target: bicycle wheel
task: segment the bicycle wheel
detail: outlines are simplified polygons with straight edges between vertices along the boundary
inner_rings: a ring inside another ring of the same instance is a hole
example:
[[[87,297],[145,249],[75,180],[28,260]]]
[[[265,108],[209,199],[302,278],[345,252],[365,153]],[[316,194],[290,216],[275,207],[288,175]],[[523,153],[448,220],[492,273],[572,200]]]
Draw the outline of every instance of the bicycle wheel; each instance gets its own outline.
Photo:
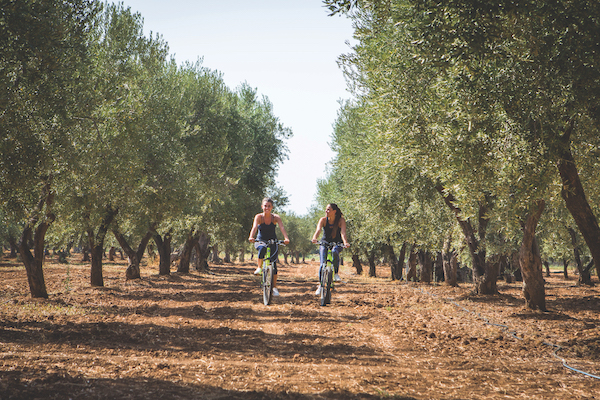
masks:
[[[329,294],[329,286],[327,282],[328,271],[330,270],[330,266],[326,265],[325,267],[321,268],[320,281],[321,290],[320,295],[320,305],[324,307],[327,303],[327,298]]]
[[[265,260],[263,268],[263,278],[262,276],[263,284],[263,299],[264,305],[269,305],[271,301],[272,294],[273,288],[273,267],[269,261]]]
[[[331,265],[328,269],[326,279],[326,288],[325,303],[330,305],[331,301],[331,293],[333,281],[333,271],[331,267]]]

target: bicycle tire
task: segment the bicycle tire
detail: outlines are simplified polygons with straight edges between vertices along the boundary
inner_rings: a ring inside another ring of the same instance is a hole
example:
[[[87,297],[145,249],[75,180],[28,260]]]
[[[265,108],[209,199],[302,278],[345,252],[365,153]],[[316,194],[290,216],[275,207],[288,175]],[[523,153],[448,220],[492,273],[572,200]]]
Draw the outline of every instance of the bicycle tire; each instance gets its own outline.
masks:
[[[329,289],[327,282],[327,280],[328,272],[330,268],[327,264],[325,267],[321,268],[320,284],[321,288],[320,297],[320,305],[324,307],[327,303],[327,297]]]
[[[326,290],[325,301],[326,305],[331,303],[331,294],[333,279],[333,272],[332,268],[329,268],[327,273],[326,280],[326,285],[327,289]]]
[[[270,305],[272,297],[273,289],[273,269],[271,264],[269,261],[265,260],[263,268],[263,285],[262,283],[263,289],[263,301],[264,305]]]

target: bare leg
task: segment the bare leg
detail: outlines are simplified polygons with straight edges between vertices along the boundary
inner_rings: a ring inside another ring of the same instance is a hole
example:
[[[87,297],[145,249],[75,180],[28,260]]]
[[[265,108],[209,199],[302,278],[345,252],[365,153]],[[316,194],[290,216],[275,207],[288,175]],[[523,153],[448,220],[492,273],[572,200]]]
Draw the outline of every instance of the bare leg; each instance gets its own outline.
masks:
[[[260,274],[260,272],[262,269],[262,267],[264,259],[258,259],[258,267],[254,272],[255,275]]]

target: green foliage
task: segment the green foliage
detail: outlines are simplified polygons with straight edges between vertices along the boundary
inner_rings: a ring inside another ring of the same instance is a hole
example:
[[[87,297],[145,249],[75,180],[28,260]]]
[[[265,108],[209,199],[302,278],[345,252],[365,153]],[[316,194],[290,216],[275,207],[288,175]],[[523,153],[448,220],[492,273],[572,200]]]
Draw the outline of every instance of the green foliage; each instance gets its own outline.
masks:
[[[146,37],[143,32],[142,16],[119,4],[106,4],[104,9],[98,1],[72,1],[58,2],[15,1],[3,2],[0,28],[3,37],[0,82],[2,86],[0,127],[2,131],[0,166],[0,214],[6,227],[0,234],[4,241],[11,233],[8,228],[22,221],[38,199],[41,184],[51,179],[57,222],[48,235],[52,247],[64,248],[85,243],[84,231],[98,227],[108,209],[119,210],[115,224],[128,240],[138,243],[151,226],[172,234],[175,246],[180,245],[189,232],[204,232],[236,246],[244,242],[262,197],[268,193],[276,198],[279,206],[284,206],[288,198],[274,183],[277,168],[286,156],[285,140],[292,134],[273,114],[273,107],[267,98],[258,98],[256,90],[244,85],[235,90],[228,89],[219,73],[188,62],[179,67],[168,57],[168,46],[161,36]]]
[[[333,146],[336,156],[330,177],[319,185],[320,201],[335,201],[343,205],[355,242],[369,250],[389,242],[399,245],[404,241],[431,249],[439,249],[446,234],[453,229],[453,218],[432,188],[439,184],[454,197],[461,219],[475,224],[483,205],[490,235],[482,245],[495,253],[506,253],[515,249],[520,241],[522,220],[536,200],[545,199],[549,209],[561,209],[560,184],[555,165],[562,135],[570,121],[576,120],[577,135],[572,143],[582,175],[592,196],[597,197],[597,136],[599,54],[594,50],[600,36],[600,25],[597,20],[599,6],[586,1],[560,1],[552,4],[531,2],[527,3],[411,0],[325,1],[332,13],[346,13],[354,22],[357,44],[351,53],[340,58],[356,99],[342,106],[335,128]]]
[[[68,160],[70,147],[69,129],[73,124],[73,116],[79,108],[85,106],[85,99],[79,95],[81,73],[89,59],[86,43],[86,34],[99,7],[94,2],[81,0],[65,1],[3,1],[0,19],[0,107],[2,111],[0,121],[0,190],[2,194],[0,206],[13,213],[16,220],[22,219],[37,200],[39,193],[39,183],[59,171]]]

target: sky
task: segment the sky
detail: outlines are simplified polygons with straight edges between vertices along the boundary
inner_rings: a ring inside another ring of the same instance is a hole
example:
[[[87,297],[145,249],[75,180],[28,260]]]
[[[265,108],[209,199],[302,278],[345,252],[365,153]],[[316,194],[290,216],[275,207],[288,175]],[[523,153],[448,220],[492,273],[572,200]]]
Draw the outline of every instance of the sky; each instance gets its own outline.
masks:
[[[280,166],[276,184],[284,189],[291,201],[285,209],[304,216],[314,202],[318,180],[327,177],[327,165],[334,155],[329,146],[334,125],[340,105],[339,101],[350,97],[344,77],[337,63],[338,56],[351,52],[353,28],[350,20],[342,16],[330,16],[320,0],[194,0],[123,0],[123,4],[143,17],[145,35],[160,33],[179,65],[188,60],[194,62],[201,58],[203,67],[221,72],[226,85],[235,90],[242,82],[257,90],[260,96],[265,95],[272,104],[274,114],[284,126],[292,130],[294,136],[286,142],[289,149],[288,159]]]

